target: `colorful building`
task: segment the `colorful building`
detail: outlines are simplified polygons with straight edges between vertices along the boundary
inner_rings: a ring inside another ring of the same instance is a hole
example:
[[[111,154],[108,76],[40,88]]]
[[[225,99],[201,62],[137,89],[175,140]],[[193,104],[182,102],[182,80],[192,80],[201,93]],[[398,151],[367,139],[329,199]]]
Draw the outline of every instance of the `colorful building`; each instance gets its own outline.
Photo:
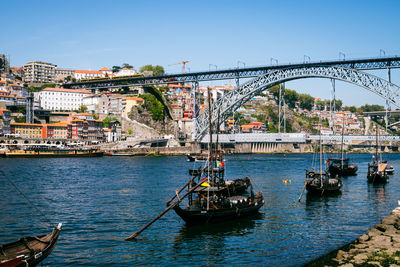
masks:
[[[21,123],[10,123],[10,133],[13,134],[18,135],[23,138],[28,139],[39,139],[43,138],[42,133],[44,132],[42,131],[43,125],[41,124]]]
[[[122,114],[124,117],[128,117],[128,115],[131,111],[134,106],[138,106],[143,104],[144,102],[144,100],[142,98],[138,97],[124,97],[122,100],[122,105],[123,109]]]

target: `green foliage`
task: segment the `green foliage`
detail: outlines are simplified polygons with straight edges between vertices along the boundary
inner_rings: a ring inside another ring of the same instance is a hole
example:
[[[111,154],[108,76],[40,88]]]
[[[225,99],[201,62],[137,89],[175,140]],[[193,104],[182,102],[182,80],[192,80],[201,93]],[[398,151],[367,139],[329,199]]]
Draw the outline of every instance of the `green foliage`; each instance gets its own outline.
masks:
[[[106,128],[108,128],[111,121],[115,121],[118,119],[115,117],[107,116],[103,121],[103,126]]]
[[[24,117],[15,117],[14,119],[16,123],[25,123],[26,122],[26,118]]]
[[[112,71],[113,73],[117,72],[122,68],[119,66],[112,66]]]
[[[275,85],[269,88],[268,89],[268,90],[273,96],[276,101],[279,101],[279,95],[280,85],[278,84],[279,85]]]
[[[356,113],[357,111],[357,107],[353,106],[344,106],[343,109],[345,111],[351,111],[349,112]]]
[[[358,112],[362,113],[363,112],[370,112],[379,111],[383,111],[386,109],[383,106],[379,105],[371,105],[365,104],[367,105],[364,105],[358,108]]]
[[[128,129],[127,131],[129,135],[132,135],[133,134],[133,130],[132,129]]]
[[[299,101],[299,97],[298,93],[294,90],[288,89],[286,89],[284,99],[285,97],[285,102],[287,103],[290,108],[295,108],[297,100],[298,101]]]
[[[87,106],[83,105],[81,105],[77,111],[77,112],[81,113],[85,113],[88,109]]]
[[[300,108],[310,110],[312,109],[314,102],[314,98],[308,94],[300,94],[299,96]]]
[[[152,94],[145,94],[140,96],[144,99],[144,103],[143,105],[152,115],[153,120],[163,120],[164,116],[164,105]]]
[[[164,75],[165,72],[163,67],[159,65],[154,65],[156,66],[150,65],[145,65],[140,68],[140,72],[143,73],[145,71],[151,71],[153,72],[153,76],[159,76]]]
[[[50,88],[55,88],[56,86],[56,84],[52,83],[46,83],[39,87],[30,86],[28,89],[29,92],[37,92],[43,90],[41,89]]]
[[[134,67],[133,66],[127,63],[123,63],[121,67],[122,68],[126,68],[130,69]]]

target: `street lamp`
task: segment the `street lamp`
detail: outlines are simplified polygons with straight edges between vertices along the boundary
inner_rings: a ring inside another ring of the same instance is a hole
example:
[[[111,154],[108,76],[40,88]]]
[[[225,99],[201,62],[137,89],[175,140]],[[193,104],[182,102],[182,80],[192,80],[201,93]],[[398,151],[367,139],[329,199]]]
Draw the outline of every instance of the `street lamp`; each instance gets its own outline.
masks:
[[[211,67],[214,66],[217,71],[217,65],[211,64],[209,64],[209,71],[211,71]]]
[[[243,64],[243,68],[245,68],[245,62],[239,61],[237,63],[237,68],[239,68],[239,65],[242,64]]]
[[[341,56],[343,56],[343,60],[345,60],[345,54],[341,52],[339,52],[339,61],[341,58]]]

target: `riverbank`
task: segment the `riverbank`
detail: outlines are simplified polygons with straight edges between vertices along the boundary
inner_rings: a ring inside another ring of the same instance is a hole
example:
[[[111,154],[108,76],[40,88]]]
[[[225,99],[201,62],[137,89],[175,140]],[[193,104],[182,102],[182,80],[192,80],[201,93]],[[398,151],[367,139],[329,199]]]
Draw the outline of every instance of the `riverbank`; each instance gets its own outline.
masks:
[[[307,266],[344,266],[348,267],[355,266],[400,266],[400,207],[396,207],[391,213],[391,214],[382,219],[380,224],[377,224],[353,242],[318,259],[306,265]]]

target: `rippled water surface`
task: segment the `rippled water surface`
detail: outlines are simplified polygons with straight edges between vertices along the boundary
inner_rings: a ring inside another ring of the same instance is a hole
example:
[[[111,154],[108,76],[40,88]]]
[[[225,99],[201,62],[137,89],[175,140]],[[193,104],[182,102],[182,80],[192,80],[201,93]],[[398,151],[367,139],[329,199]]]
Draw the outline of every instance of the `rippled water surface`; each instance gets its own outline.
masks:
[[[61,221],[64,226],[56,247],[44,263],[51,266],[78,265],[94,266],[98,265],[119,266],[144,265],[270,265],[297,266],[323,255],[355,239],[395,208],[400,195],[400,154],[384,155],[397,170],[385,187],[368,185],[366,179],[367,164],[371,158],[369,154],[351,155],[352,160],[359,166],[358,176],[343,178],[343,194],[327,198],[311,198],[305,193],[301,202],[297,202],[304,182],[304,169],[311,166],[312,155],[228,155],[226,163],[228,180],[248,176],[252,179],[256,190],[262,190],[265,198],[265,205],[258,216],[216,225],[189,227],[172,211],[154,224],[134,242],[127,242],[123,239],[138,230],[165,208],[165,202],[188,180],[187,170],[195,164],[186,161],[186,157],[110,157],[87,159],[1,159],[0,168],[18,187],[43,214],[26,201],[1,174],[0,199],[0,243],[10,242],[26,235],[36,235],[49,232],[44,215],[54,224]],[[289,179],[292,183],[283,184],[282,179]]]

